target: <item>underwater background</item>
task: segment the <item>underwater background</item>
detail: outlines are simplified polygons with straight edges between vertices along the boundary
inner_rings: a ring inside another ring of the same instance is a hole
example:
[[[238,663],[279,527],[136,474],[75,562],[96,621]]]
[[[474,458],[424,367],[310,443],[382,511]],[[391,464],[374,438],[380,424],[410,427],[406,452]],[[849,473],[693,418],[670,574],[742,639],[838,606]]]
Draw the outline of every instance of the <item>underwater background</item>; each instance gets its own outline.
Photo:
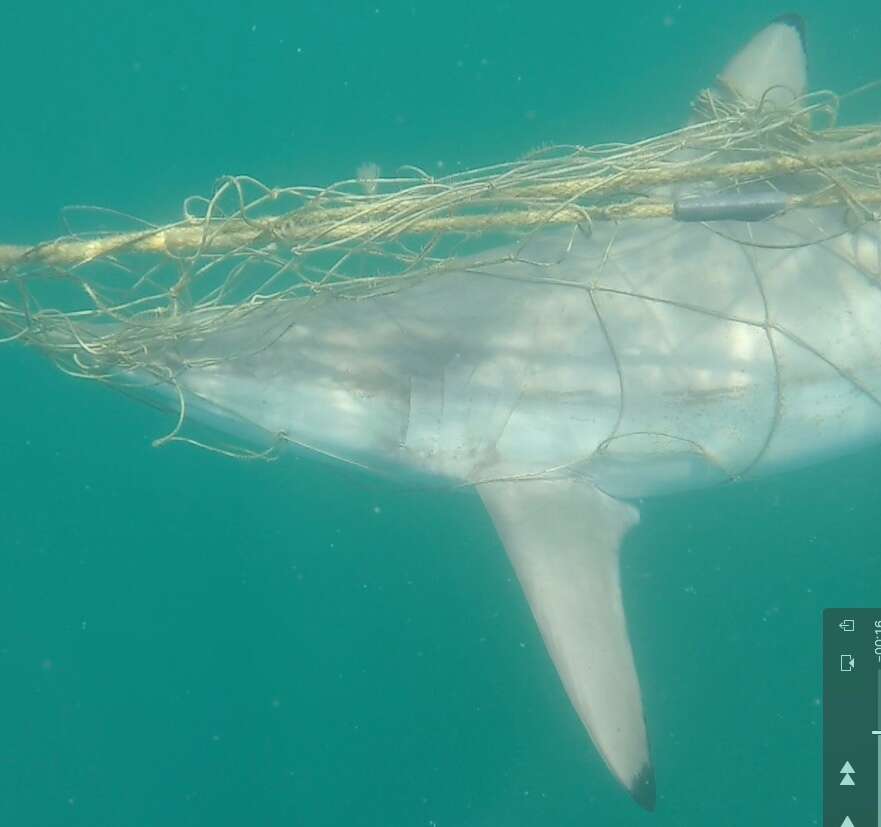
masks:
[[[423,827],[818,824],[820,765],[820,609],[881,603],[881,449],[756,483],[645,501],[623,555],[625,597],[649,724],[659,792],[657,813],[639,811],[607,772],[568,703],[490,522],[474,494],[416,490],[325,463],[286,457],[272,464],[239,462],[181,445],[151,449],[174,421],[109,390],[64,376],[37,354],[6,344],[0,353],[0,824],[15,827],[70,825],[263,825]],[[18,4],[3,11],[0,243],[30,243],[61,234],[61,207],[84,204],[110,207],[157,223],[176,219],[187,194],[207,194],[222,173],[250,174],[269,184],[330,184],[369,160],[388,174],[407,163],[437,174],[514,158],[546,142],[583,143],[638,139],[684,123],[690,100],[757,29],[781,12],[801,12],[807,20],[812,85],[844,92],[881,76],[881,6],[876,2],[729,3],[305,2],[160,2],[145,4],[94,2]],[[848,101],[843,121],[881,120],[881,93]]]

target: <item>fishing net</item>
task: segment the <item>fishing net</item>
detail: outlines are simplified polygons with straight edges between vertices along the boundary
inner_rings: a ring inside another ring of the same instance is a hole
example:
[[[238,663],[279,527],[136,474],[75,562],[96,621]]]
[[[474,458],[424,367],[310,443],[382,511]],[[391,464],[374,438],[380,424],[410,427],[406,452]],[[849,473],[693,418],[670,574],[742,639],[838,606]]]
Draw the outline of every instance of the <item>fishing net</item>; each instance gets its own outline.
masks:
[[[466,265],[475,278],[500,256],[514,260],[528,239],[548,227],[566,225],[588,234],[597,222],[633,220],[711,221],[722,217],[758,222],[788,211],[842,205],[850,228],[877,221],[881,194],[881,126],[838,127],[839,98],[831,93],[813,93],[785,109],[708,91],[697,97],[691,124],[677,131],[631,144],[549,147],[512,162],[438,178],[409,167],[395,178],[381,178],[368,166],[358,177],[326,187],[270,187],[244,175],[220,180],[211,196],[186,199],[180,220],[158,226],[104,210],[87,211],[93,225],[115,224],[113,229],[78,230],[35,246],[0,246],[0,341],[15,341],[38,348],[69,374],[124,386],[153,382],[175,387],[177,373],[193,365],[167,358],[183,342],[198,342],[283,302],[293,312],[307,312],[328,296],[362,302]],[[184,414],[183,395],[179,395],[178,433]]]

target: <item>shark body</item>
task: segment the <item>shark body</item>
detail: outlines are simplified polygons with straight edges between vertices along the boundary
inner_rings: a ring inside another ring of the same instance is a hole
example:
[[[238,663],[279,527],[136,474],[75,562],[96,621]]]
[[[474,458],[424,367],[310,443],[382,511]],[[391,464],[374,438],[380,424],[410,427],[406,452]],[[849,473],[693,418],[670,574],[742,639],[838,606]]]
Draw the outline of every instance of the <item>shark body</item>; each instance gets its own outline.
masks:
[[[641,699],[619,588],[618,557],[621,541],[639,518],[629,499],[750,478],[852,451],[881,437],[881,234],[876,223],[850,229],[842,209],[797,210],[760,222],[682,223],[665,219],[546,231],[524,244],[416,283],[400,291],[360,301],[329,299],[290,319],[284,305],[268,307],[178,355],[191,366],[177,377],[190,406],[227,431],[278,434],[307,449],[373,470],[437,478],[477,489],[507,550],[569,698],[611,771],[645,808],[654,807],[654,779]],[[804,41],[799,20],[786,16],[759,33],[727,67],[722,80],[750,98],[800,95],[805,89]],[[246,355],[200,365],[199,357],[208,353]]]

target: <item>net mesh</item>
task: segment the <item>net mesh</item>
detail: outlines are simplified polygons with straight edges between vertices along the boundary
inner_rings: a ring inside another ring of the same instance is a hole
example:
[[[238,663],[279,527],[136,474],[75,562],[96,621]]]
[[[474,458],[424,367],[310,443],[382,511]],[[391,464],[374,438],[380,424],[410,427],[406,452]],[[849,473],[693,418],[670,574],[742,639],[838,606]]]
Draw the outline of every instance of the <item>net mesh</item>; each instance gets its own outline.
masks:
[[[105,210],[86,211],[93,225],[111,220],[124,229],[76,231],[35,246],[0,246],[0,340],[34,345],[70,374],[124,385],[135,377],[174,384],[177,367],[162,356],[171,345],[203,339],[276,302],[294,302],[308,308],[328,294],[356,300],[395,290],[467,262],[475,274],[501,250],[516,258],[517,244],[550,225],[571,225],[589,233],[593,222],[673,218],[681,195],[703,191],[720,194],[759,185],[777,191],[777,181],[798,179],[798,187],[785,188],[784,210],[843,204],[854,226],[877,220],[881,194],[881,126],[838,127],[839,96],[829,93],[812,94],[783,109],[708,91],[696,99],[692,123],[679,130],[632,144],[548,147],[513,162],[437,178],[410,167],[394,178],[376,178],[368,172],[328,187],[270,187],[246,176],[222,178],[211,196],[186,199],[181,220],[158,226]]]

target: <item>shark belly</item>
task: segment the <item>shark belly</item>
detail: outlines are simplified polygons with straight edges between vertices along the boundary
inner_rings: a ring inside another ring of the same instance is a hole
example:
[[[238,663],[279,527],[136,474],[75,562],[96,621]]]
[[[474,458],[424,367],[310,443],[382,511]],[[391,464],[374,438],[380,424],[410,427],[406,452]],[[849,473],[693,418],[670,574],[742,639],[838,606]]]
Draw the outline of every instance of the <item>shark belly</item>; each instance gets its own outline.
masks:
[[[665,220],[599,228],[588,234],[570,230],[546,232],[525,245],[486,257],[495,261],[438,274],[393,293],[360,300],[330,298],[313,308],[275,308],[178,356],[187,364],[218,355],[219,362],[182,371],[178,383],[194,404],[229,430],[252,428],[322,454],[379,471],[440,478],[467,484],[507,478],[566,477],[585,479],[613,496],[636,497],[715,484],[777,471],[852,450],[881,437],[881,291],[864,264],[878,255],[878,237],[847,234],[829,243],[798,247],[809,234],[837,232],[842,220],[831,210],[754,225],[684,225]]]

